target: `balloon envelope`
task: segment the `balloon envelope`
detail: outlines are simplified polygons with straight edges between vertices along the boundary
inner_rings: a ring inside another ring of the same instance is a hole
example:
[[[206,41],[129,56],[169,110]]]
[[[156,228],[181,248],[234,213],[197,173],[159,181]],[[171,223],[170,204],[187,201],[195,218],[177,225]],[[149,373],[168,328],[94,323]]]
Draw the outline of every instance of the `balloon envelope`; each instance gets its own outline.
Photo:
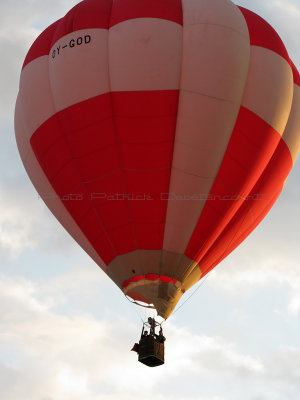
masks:
[[[54,215],[81,246],[123,291],[134,300],[153,304],[162,317],[167,318],[184,292],[211,270],[245,239],[269,211],[280,193],[299,151],[300,103],[300,78],[280,38],[271,26],[257,15],[226,0],[85,0],[78,4],[64,17],[53,24],[40,35],[29,50],[22,70],[15,114],[15,128],[18,147],[26,170],[38,192]]]

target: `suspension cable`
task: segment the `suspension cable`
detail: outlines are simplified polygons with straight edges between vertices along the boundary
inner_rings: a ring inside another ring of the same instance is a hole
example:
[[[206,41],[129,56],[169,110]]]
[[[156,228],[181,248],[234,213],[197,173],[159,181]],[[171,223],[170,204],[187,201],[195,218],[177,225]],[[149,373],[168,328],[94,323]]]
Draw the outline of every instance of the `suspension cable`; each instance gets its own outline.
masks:
[[[176,309],[175,310],[172,314],[173,315],[180,310],[187,301],[191,299],[192,295],[193,297],[199,289],[203,286],[209,275],[209,273],[202,279],[204,280],[201,280],[198,286],[190,295],[180,306]]]

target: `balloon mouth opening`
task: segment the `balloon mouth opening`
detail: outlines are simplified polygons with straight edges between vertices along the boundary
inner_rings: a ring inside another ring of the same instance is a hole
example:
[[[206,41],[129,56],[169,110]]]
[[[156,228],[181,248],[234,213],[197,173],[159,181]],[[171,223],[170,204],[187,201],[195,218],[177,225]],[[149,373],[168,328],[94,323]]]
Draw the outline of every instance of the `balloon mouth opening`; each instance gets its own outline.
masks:
[[[148,299],[144,298],[137,293],[132,292],[124,295],[132,303],[144,308],[152,309],[156,309],[153,303],[151,303]],[[140,299],[143,298],[143,300]]]
[[[184,292],[184,290],[181,283],[175,279],[167,276],[161,276],[154,274],[147,274],[134,277],[129,280],[124,282],[122,286],[123,291],[126,297],[130,297],[135,304],[148,308],[156,309],[158,315],[165,319],[167,319],[174,309],[177,303]]]
[[[153,304],[149,299],[137,292],[131,291],[130,291],[126,293],[124,291],[124,293],[126,297],[132,300],[137,304],[143,307],[148,308],[155,308]]]

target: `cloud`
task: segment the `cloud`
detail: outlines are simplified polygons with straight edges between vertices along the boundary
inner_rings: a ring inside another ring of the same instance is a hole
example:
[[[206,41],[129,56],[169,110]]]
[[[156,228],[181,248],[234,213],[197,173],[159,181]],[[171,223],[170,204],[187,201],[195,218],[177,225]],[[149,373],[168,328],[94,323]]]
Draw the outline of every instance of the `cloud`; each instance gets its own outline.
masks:
[[[299,290],[300,288],[300,284],[298,281],[297,287],[294,292],[290,300],[288,307],[288,311],[289,313],[297,316],[298,314],[300,317],[300,294]]]
[[[5,190],[2,185],[0,189],[0,247],[7,251],[12,255],[16,255],[19,250],[23,248],[35,246],[35,241],[30,233],[31,230],[34,223],[34,217],[37,214],[33,214],[33,221],[30,217],[30,213],[24,213],[24,202],[19,203],[20,187],[16,188],[14,192]],[[26,218],[23,217],[27,214]]]
[[[262,360],[257,357],[245,354],[241,354],[237,349],[234,344],[226,341],[220,337],[211,337],[192,333],[185,327],[170,326],[173,329],[167,344],[178,350],[171,355],[170,363],[177,367],[178,374],[188,370],[190,373],[203,376],[204,375],[209,378],[219,374],[223,374],[236,375],[240,378],[245,378],[252,375],[264,373],[264,366]],[[180,343],[179,352],[178,349],[178,343]]]
[[[227,343],[221,338],[198,335],[193,333],[187,328],[169,324],[167,343],[168,348],[167,363],[159,369],[149,369],[137,362],[135,353],[129,351],[132,345],[132,338],[136,337],[138,327],[121,316],[110,322],[102,318],[96,319],[89,313],[77,313],[76,308],[68,315],[60,314],[58,307],[57,294],[61,293],[60,287],[52,284],[34,282],[21,277],[8,278],[2,274],[0,284],[0,312],[2,316],[0,323],[0,348],[2,357],[1,368],[6,382],[14,382],[14,386],[2,382],[2,396],[7,400],[14,400],[22,397],[22,393],[26,393],[31,400],[54,399],[68,400],[70,398],[92,400],[99,398],[126,400],[139,398],[141,391],[148,392],[142,399],[150,399],[154,394],[157,387],[164,386],[172,379],[188,380],[190,376],[201,376],[201,380],[214,380],[218,376],[236,377],[241,380],[264,373],[264,368],[262,360],[247,354],[240,353],[233,343]],[[186,399],[209,400],[224,400],[217,394],[201,394],[199,398],[193,396],[182,382],[187,395]],[[78,290],[92,284],[87,278],[85,282],[77,281]],[[173,399],[182,398],[179,393],[171,395]],[[165,400],[171,398],[162,394],[158,399]]]
[[[25,392],[30,400],[70,400],[100,400],[139,400],[143,392],[142,400],[150,400],[154,395],[160,400],[237,400],[236,392],[242,393],[244,386],[250,387],[243,400],[278,400],[263,394],[274,381],[281,394],[280,400],[297,400],[293,393],[299,392],[298,366],[299,348],[283,346],[258,355],[239,345],[238,333],[229,335],[209,335],[195,332],[187,326],[180,326],[171,319],[165,326],[166,341],[166,365],[151,370],[137,362],[135,354],[130,349],[141,327],[130,320],[118,305],[114,306],[112,299],[114,295],[102,297],[108,279],[96,269],[86,269],[82,266],[48,279],[34,281],[20,276],[0,275],[0,364],[2,396],[7,400],[18,400]],[[96,318],[95,309],[102,309]],[[109,318],[103,311],[110,309]],[[65,304],[69,304],[68,312],[65,312]],[[82,301],[83,307],[77,306]]]
[[[283,398],[293,399],[297,399],[299,395],[300,367],[300,348],[293,347],[289,346],[282,346],[277,349],[270,360],[268,367],[268,377],[270,382],[277,392],[277,396],[274,400],[279,400]]]
[[[14,109],[14,105],[18,90],[19,76],[24,59],[29,48],[38,35],[49,25],[56,20],[60,18],[72,7],[79,2],[75,0],[63,0],[65,1],[54,0],[50,2],[46,1],[32,0],[12,0],[8,2],[1,2],[0,23],[0,37],[1,69],[0,84],[1,88],[0,99],[0,115],[3,118]]]
[[[44,204],[26,177],[24,171],[16,174],[12,177],[5,178],[0,185],[0,254],[2,248],[2,257],[16,258],[20,256],[21,252],[27,248],[38,248],[43,251],[50,252],[55,248],[57,252],[67,250],[74,246],[74,241],[65,231]]]
[[[7,303],[8,309],[1,321],[1,350],[5,348],[5,356],[2,362],[2,368],[6,368],[6,374],[10,373],[18,379],[17,384],[14,388],[4,385],[2,389],[2,396],[6,399],[22,398],[22,393],[26,393],[29,399],[39,399],[48,394],[55,399],[67,399],[72,395],[75,400],[84,394],[88,394],[86,387],[88,380],[98,387],[98,382],[108,387],[113,384],[113,377],[111,372],[112,364],[117,360],[118,352],[122,347],[115,339],[121,339],[114,336],[112,331],[118,331],[115,326],[109,324],[103,320],[97,321],[89,315],[75,315],[67,317],[51,311],[51,307],[56,301],[54,297],[49,304],[40,298],[41,293],[38,285],[23,279],[9,279],[2,276],[2,284],[1,299],[1,311],[5,311],[3,305]],[[28,386],[34,383],[33,387],[29,390]]]
[[[59,225],[38,197],[25,173],[18,154],[13,131],[14,104],[17,96],[20,71],[27,52],[30,46],[43,29],[60,17],[76,4],[77,0],[55,0],[51,2],[34,0],[14,0],[7,2],[1,2],[0,23],[0,51],[2,55],[1,62],[0,91],[0,120],[2,135],[1,139],[0,160],[1,179],[0,192],[0,258],[18,257],[23,250],[29,248],[54,249],[64,249],[72,246],[72,240]]]
[[[211,286],[221,292],[229,295],[243,297],[251,295],[256,296],[258,290],[269,288],[275,291],[283,291],[289,295],[287,311],[297,314],[299,309],[300,275],[299,263],[300,257],[300,250],[299,246],[300,234],[299,222],[300,218],[299,195],[299,169],[297,165],[292,172],[282,193],[277,201],[266,217],[244,242],[239,245],[223,262],[212,271],[208,281]]]
[[[283,294],[287,298],[281,307],[285,307],[285,312],[293,316],[300,315],[300,279],[299,260],[295,256],[295,251],[293,257],[287,257],[284,253],[272,254],[266,251],[266,255],[259,252],[251,252],[251,248],[232,256],[215,270],[211,272],[211,276],[208,277],[207,282],[217,293],[241,299],[249,298],[256,299],[258,295],[263,299],[263,294],[265,290],[272,290],[273,296],[278,297]]]

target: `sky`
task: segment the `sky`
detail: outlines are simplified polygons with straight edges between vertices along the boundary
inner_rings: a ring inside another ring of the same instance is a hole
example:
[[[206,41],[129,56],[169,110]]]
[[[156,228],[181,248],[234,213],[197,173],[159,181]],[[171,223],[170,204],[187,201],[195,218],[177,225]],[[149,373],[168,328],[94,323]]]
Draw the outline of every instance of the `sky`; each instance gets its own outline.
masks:
[[[148,316],[147,312],[131,304],[118,289],[62,228],[38,196],[25,172],[16,147],[13,124],[14,106],[17,94],[20,69],[29,47],[38,34],[76,4],[77,0],[12,0],[0,2],[0,52],[1,56],[0,93],[0,129],[1,135],[0,158],[0,397],[7,400],[142,400],[195,400],[298,400],[300,390],[300,160],[297,161],[282,194],[270,213],[250,237],[212,272],[192,297],[163,325],[166,338],[166,365],[151,369],[137,362],[136,354],[130,350],[140,333],[143,318]],[[248,0],[237,3],[264,16],[280,34],[294,63],[300,68],[300,0]]]

